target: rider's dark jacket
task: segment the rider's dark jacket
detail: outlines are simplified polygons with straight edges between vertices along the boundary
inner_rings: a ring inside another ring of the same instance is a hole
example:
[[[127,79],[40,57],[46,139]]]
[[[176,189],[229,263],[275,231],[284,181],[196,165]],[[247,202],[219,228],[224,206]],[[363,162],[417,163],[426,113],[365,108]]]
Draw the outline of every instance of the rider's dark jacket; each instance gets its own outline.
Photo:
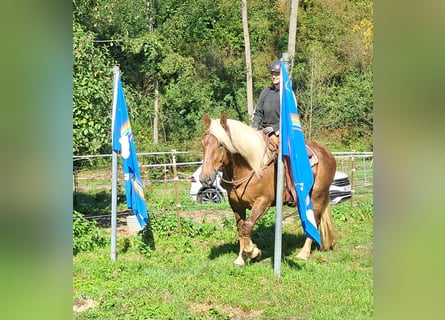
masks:
[[[280,114],[280,91],[272,87],[263,89],[261,93],[254,111],[252,126],[257,129],[261,129],[270,126],[274,129],[275,133],[279,131]]]

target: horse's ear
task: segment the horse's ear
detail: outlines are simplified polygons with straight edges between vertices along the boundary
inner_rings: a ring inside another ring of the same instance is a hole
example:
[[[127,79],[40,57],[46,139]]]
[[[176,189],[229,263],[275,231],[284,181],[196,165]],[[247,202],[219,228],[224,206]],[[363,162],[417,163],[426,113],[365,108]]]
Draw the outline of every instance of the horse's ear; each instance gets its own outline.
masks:
[[[227,120],[227,116],[225,112],[221,112],[220,123],[222,127],[223,127],[225,131],[228,131]]]
[[[203,116],[203,121],[204,125],[207,129],[209,128],[211,123],[211,119],[208,117],[207,113],[204,113]]]

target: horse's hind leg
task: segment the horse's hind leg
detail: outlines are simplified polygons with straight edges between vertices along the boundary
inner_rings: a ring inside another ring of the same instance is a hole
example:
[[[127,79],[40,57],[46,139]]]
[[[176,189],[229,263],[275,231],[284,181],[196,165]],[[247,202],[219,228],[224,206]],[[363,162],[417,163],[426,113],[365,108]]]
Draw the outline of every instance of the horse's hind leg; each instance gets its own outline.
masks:
[[[320,233],[320,236],[322,243],[321,249],[324,250],[330,249],[335,247],[335,243],[336,233],[333,227],[331,219],[331,211],[329,201],[330,201],[329,192],[325,191],[326,192],[320,192],[316,194],[317,196],[313,197],[313,204],[314,214],[317,226]],[[311,253],[311,247],[313,240],[307,237],[303,247],[297,255],[296,258],[303,260],[307,260]]]
[[[320,221],[321,214],[324,209],[326,205],[326,194],[324,192],[320,192],[316,189],[315,185],[312,194],[312,203],[315,221],[318,228]],[[308,260],[311,253],[311,248],[313,241],[310,237],[306,237],[305,243],[296,256],[297,259]],[[329,196],[328,192],[327,196]]]
[[[307,237],[306,238],[303,248],[301,249],[300,250],[296,257],[297,259],[306,260],[309,258],[311,251],[311,247],[313,240]]]

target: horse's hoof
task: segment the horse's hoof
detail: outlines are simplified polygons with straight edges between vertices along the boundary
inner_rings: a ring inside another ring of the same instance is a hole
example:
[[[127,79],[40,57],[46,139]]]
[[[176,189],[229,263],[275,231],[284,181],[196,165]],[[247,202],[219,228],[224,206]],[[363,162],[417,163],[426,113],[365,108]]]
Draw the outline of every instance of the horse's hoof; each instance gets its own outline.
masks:
[[[251,261],[255,262],[260,260],[262,253],[262,251],[256,247],[255,247],[252,253],[250,259],[251,257]]]
[[[308,259],[310,255],[310,251],[309,253],[304,251],[300,251],[296,257],[297,259],[304,260],[304,261],[308,260]]]
[[[235,263],[233,263],[235,267],[243,267],[245,264],[245,262],[243,258],[242,257],[238,257],[234,262]]]

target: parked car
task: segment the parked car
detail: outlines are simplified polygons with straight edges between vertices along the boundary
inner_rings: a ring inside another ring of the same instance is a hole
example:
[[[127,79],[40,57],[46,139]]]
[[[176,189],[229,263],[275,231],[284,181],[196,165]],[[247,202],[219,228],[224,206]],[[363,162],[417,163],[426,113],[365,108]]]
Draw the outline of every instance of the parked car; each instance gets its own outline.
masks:
[[[197,201],[199,203],[209,203],[207,202],[215,203],[219,203],[224,200],[227,196],[227,192],[220,184],[222,172],[218,172],[217,176],[212,186],[213,187],[204,187],[199,180],[199,176],[203,166],[199,166],[197,170],[193,174],[190,179],[191,179],[190,197],[193,201]]]
[[[191,181],[190,196],[193,201],[197,201],[199,203],[219,203],[227,198],[227,192],[220,184],[222,173],[218,172],[217,176],[212,186],[207,188],[203,187],[199,180],[199,175],[202,169],[200,165],[191,177]],[[350,179],[346,173],[340,171],[336,171],[333,181],[330,187],[330,195],[331,203],[334,204],[340,203],[351,198],[352,195]]]
[[[352,194],[352,188],[351,183],[347,174],[340,171],[336,171],[333,181],[330,187],[330,194],[331,204],[335,204],[340,203],[347,200],[351,198]]]

